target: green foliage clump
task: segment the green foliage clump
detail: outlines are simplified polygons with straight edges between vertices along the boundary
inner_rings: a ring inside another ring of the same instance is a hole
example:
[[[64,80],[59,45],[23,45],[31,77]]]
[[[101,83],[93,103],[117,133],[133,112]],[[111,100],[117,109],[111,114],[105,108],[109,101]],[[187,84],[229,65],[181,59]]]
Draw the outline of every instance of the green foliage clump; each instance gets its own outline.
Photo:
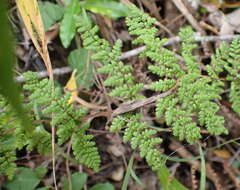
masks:
[[[94,136],[93,135],[85,134],[85,132],[88,128],[90,126],[86,125],[81,128],[82,129],[77,129],[76,132],[73,137],[73,142],[72,146],[73,152],[77,160],[79,160],[80,163],[84,163],[87,166],[91,167],[96,171],[100,170],[99,169],[100,163],[100,157],[98,153],[98,151],[95,145],[95,142],[93,141],[92,140]]]
[[[123,137],[123,141],[126,142],[130,142],[132,148],[135,149],[139,149],[141,157],[146,159],[147,162],[151,168],[155,171],[159,170],[162,165],[164,164],[165,160],[162,156],[162,154],[159,150],[159,145],[161,144],[162,140],[161,138],[157,137],[156,138],[157,131],[154,129],[149,129],[148,124],[145,122],[141,121],[141,117],[142,117],[140,113],[135,114],[131,113],[127,113],[116,117],[113,119],[112,124],[110,130],[112,132],[119,132],[125,128]]]
[[[8,147],[4,146],[6,147],[1,147],[0,152],[0,174],[3,175],[8,175],[6,176],[10,179],[12,179],[15,173],[16,169],[16,165],[15,163],[16,159],[16,155],[15,151],[13,147]]]
[[[161,39],[156,37],[157,29],[153,26],[156,21],[155,19],[150,17],[138,9],[134,7],[131,10],[130,16],[126,18],[126,23],[128,27],[130,35],[135,35],[138,37],[132,42],[135,44],[145,44],[145,51],[139,55],[142,57],[148,56],[154,62],[159,63],[156,65],[151,65],[147,68],[155,74],[159,75],[161,77],[166,76],[167,78],[158,81],[152,84],[152,89],[164,90],[168,90],[176,84],[176,80],[170,79],[173,77],[181,77],[184,73],[181,68],[179,64],[174,64],[179,60],[175,58],[175,56],[173,52],[167,49],[162,47],[168,39]]]
[[[67,141],[72,135],[72,145],[73,153],[80,163],[92,168],[96,171],[99,169],[100,161],[100,157],[97,150],[95,146],[95,142],[92,142],[93,135],[85,135],[87,127],[81,127],[82,123],[78,121],[80,117],[85,115],[87,111],[84,107],[77,110],[69,102],[70,94],[67,94],[61,97],[61,89],[53,87],[53,81],[46,79],[39,81],[36,74],[30,72],[26,72],[24,76],[26,80],[26,84],[24,85],[24,89],[30,91],[29,101],[30,100],[29,105],[37,104],[39,108],[41,108],[43,114],[51,119],[52,117],[51,126],[57,128],[57,132],[58,142],[60,146]]]
[[[49,133],[45,129],[40,126],[36,126],[33,131],[30,135],[25,132],[22,127],[22,123],[17,114],[4,98],[0,95],[0,174],[6,175],[10,178],[12,178],[14,174],[16,169],[16,164],[13,162],[16,161],[16,155],[15,151],[22,149],[25,145],[30,151],[33,147],[37,149],[39,153],[46,154],[50,152],[51,148],[51,138]],[[29,119],[33,124],[33,120],[30,113]]]
[[[108,61],[111,63],[103,65],[100,69],[99,67],[98,71],[101,73],[108,74],[108,78],[104,81],[104,85],[107,86],[112,87],[113,89],[110,93],[109,95],[113,97],[117,97],[122,98],[125,100],[132,100],[137,99],[143,97],[139,95],[139,91],[143,88],[143,84],[139,83],[136,84],[134,80],[133,73],[132,75],[133,70],[132,66],[128,65],[124,65],[123,62],[119,61],[119,57],[121,54],[121,47],[122,45],[120,40],[118,40],[113,47],[111,53],[109,54]]]
[[[211,134],[218,135],[223,133],[227,133],[227,131],[224,127],[224,118],[218,115],[219,105],[215,101],[221,99],[222,87],[223,83],[214,81],[210,77],[201,75],[201,71],[196,57],[192,55],[193,49],[197,47],[195,43],[194,45],[193,32],[190,27],[183,28],[179,33],[182,43],[181,54],[184,61],[184,65],[180,65],[180,60],[177,59],[174,52],[163,47],[166,41],[156,36],[157,29],[154,26],[155,20],[151,18],[138,9],[133,7],[131,16],[128,17],[126,22],[129,28],[129,33],[138,37],[133,42],[136,44],[144,44],[146,47],[141,56],[147,56],[157,65],[151,65],[148,67],[151,72],[158,75],[160,79],[156,82],[150,83],[150,88],[156,91],[165,91],[176,88],[173,93],[169,96],[159,99],[157,104],[156,111],[157,117],[165,117],[166,124],[173,127],[173,134],[182,140],[186,139],[189,143],[193,143],[201,137],[199,124],[201,126],[205,126]]]

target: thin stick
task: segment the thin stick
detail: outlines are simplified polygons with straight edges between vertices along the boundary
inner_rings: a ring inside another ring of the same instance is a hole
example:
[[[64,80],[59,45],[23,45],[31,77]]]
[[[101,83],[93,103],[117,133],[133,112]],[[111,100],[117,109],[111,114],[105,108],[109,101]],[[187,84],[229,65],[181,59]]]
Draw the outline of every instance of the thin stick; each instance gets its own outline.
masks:
[[[167,91],[160,94],[155,95],[148,98],[141,99],[120,104],[118,108],[113,111],[109,111],[101,112],[94,114],[78,118],[82,120],[83,120],[96,117],[103,116],[112,116],[109,118],[112,118],[118,115],[132,111],[133,111],[139,108],[152,103],[161,98],[163,98],[173,93],[178,87],[178,82],[174,87]]]
[[[54,182],[55,190],[58,190],[56,178],[56,170],[55,163],[56,165],[55,150],[55,126],[52,125],[51,128],[51,132],[52,132],[51,136],[52,140],[51,138],[52,148],[52,162],[53,174],[53,178]],[[54,91],[54,86],[52,86],[52,90],[51,92],[53,95]],[[53,73],[51,77],[50,75],[50,80],[54,80],[53,75]],[[53,119],[54,115],[52,112],[52,115],[51,113]]]
[[[202,34],[205,34],[205,31],[200,27],[198,23],[195,19],[190,13],[181,0],[172,0],[172,1],[179,10],[186,18],[188,21],[193,27],[194,28]]]
[[[118,108],[113,111],[112,116],[113,117],[117,115],[122,114],[127,112],[132,111],[136,109],[144,106],[154,102],[159,99],[162,98],[163,98],[169,95],[174,91],[172,90],[170,90],[152,97],[138,100],[125,103],[121,104]]]
[[[194,38],[196,42],[202,42],[219,41],[229,41],[238,38],[240,38],[240,35],[231,35],[213,36],[197,36],[197,34],[196,33]],[[122,60],[135,56],[139,54],[145,50],[145,46],[144,46],[137,48],[126,52],[121,55],[120,58]],[[180,37],[176,36],[168,39],[168,42],[165,43],[164,46],[172,45],[174,43],[179,42],[181,41]]]
[[[172,0],[172,1],[182,14],[185,16],[188,21],[193,27],[194,28],[202,35],[205,36],[206,34],[205,30],[203,30],[200,26],[200,25],[197,21],[189,11],[186,7],[182,1],[183,0]],[[202,42],[203,49],[205,54],[209,54],[210,50],[208,44],[206,42]]]
[[[63,68],[59,68],[53,69],[53,74],[56,76],[66,74],[72,72],[73,69],[69,67],[61,67]],[[39,79],[48,77],[48,75],[47,71],[39,71],[41,72],[37,72],[38,76]],[[24,75],[21,75],[17,77],[16,76],[15,80],[20,83],[24,82],[25,80],[23,76]]]
[[[240,38],[240,35],[231,35],[213,36],[198,36],[196,34],[194,38],[196,42],[201,42],[220,41],[230,41],[237,38]],[[145,50],[145,46],[142,46],[137,48],[126,52],[122,54],[119,58],[121,60],[127,59],[137,55],[144,51]],[[61,67],[63,68],[59,68],[53,69],[53,74],[56,76],[67,74],[72,72],[73,69],[69,67]],[[178,36],[167,39],[169,40],[163,45],[165,46],[171,45],[174,43],[179,42],[181,41],[179,37]],[[37,72],[39,78],[46,78],[48,75],[49,74],[45,71],[40,71],[42,72]],[[25,81],[23,76],[21,75],[17,77],[16,76],[15,80],[20,83],[24,82]]]
[[[68,145],[67,149],[67,153],[68,157],[66,159],[66,169],[67,173],[68,183],[69,190],[72,190],[72,182],[70,169],[69,164],[69,159],[68,158],[70,157],[70,153],[72,142],[73,135],[72,137],[71,135],[71,139]]]

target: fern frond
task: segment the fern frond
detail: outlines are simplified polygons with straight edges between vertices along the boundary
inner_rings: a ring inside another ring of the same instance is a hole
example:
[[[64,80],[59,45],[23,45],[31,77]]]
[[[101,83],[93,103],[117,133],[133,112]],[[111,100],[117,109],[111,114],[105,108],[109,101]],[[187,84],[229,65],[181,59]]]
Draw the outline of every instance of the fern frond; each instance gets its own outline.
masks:
[[[126,23],[128,27],[130,35],[134,35],[138,37],[132,42],[135,44],[144,44],[145,48],[144,52],[140,55],[140,57],[144,57],[146,56],[150,58],[154,62],[158,63],[161,68],[159,70],[157,67],[149,66],[148,69],[154,73],[164,73],[162,72],[168,73],[168,77],[181,77],[184,73],[179,65],[177,64],[178,60],[175,56],[173,52],[167,49],[162,47],[165,43],[168,40],[156,37],[157,30],[154,26],[156,20],[150,17],[134,6],[131,10],[131,14],[126,18]]]
[[[73,137],[72,146],[73,152],[76,158],[80,163],[84,163],[87,166],[92,168],[96,171],[100,170],[99,169],[100,163],[100,157],[99,155],[94,141],[92,141],[93,137],[93,135],[91,135],[85,134],[86,131],[88,127],[87,125],[79,129],[77,129],[75,134]]]
[[[110,96],[115,97],[121,98],[126,101],[129,100],[135,100],[142,97],[140,91],[144,85],[140,83],[136,83],[133,74],[133,70],[132,66],[123,64],[119,59],[121,52],[122,43],[118,39],[109,53],[109,49],[110,45],[107,46],[107,49],[103,49],[99,50],[98,48],[94,49],[93,59],[99,58],[99,56],[106,55],[106,60],[98,59],[102,65],[98,70],[100,73],[107,74],[108,78],[104,81],[104,85],[113,88],[109,94]],[[110,130],[117,132],[121,130],[125,126],[124,136],[123,138],[125,142],[129,142],[134,149],[138,148],[140,151],[140,155],[145,158],[150,166],[155,170],[159,168],[163,162],[160,151],[155,147],[163,141],[159,138],[152,138],[156,134],[156,130],[151,130],[147,129],[147,124],[140,121],[140,114],[135,114],[129,113],[117,117],[113,119],[112,124]],[[84,34],[88,31],[83,31],[82,26],[79,32],[83,32],[81,36],[83,40],[83,44],[86,45],[85,41],[89,39],[85,37],[90,34]],[[92,44],[104,42],[94,35],[90,37],[95,40]],[[93,47],[90,42],[85,48],[89,46]],[[95,34],[98,30],[94,30]],[[146,21],[151,23],[152,21]],[[128,122],[125,121],[128,120]]]
[[[15,173],[17,167],[15,163],[16,159],[17,159],[16,156],[15,149],[13,148],[3,148],[0,144],[0,175],[5,175],[10,179],[12,179]]]
[[[232,103],[232,107],[235,112],[239,115],[240,115],[240,80],[236,80],[236,81],[231,82],[231,87],[229,96],[230,98],[230,102]]]
[[[180,39],[181,37],[182,43],[181,45],[182,49],[181,54],[184,59],[186,67],[187,67],[188,73],[197,73],[200,75],[201,72],[199,68],[199,64],[197,61],[197,57],[192,55],[192,51],[198,46],[194,43],[194,37],[192,28],[190,26],[180,29],[179,34]]]
[[[125,127],[123,139],[124,142],[130,142],[132,148],[135,149],[139,149],[141,158],[146,158],[147,163],[151,166],[153,170],[157,170],[161,167],[165,160],[164,159],[161,153],[157,148],[162,141],[162,139],[158,137],[154,137],[158,131],[151,129],[148,128],[147,123],[141,121],[141,114],[135,114],[127,113],[129,114],[122,115],[115,118],[114,118],[111,126],[110,131],[114,132],[118,132]]]
[[[80,133],[78,127],[80,123],[78,120],[80,117],[86,115],[87,109],[83,108],[78,109],[80,110],[75,110],[72,104],[67,103],[69,102],[70,94],[61,95],[61,91],[58,87],[53,89],[53,82],[47,79],[44,79],[40,81],[37,78],[36,74],[29,72],[24,74],[25,80],[26,78],[26,83],[23,88],[31,92],[29,97],[30,105],[37,104],[42,109],[42,113],[51,118],[52,117],[51,125],[58,128],[57,129],[58,144],[61,145],[67,141],[72,136],[74,136],[73,141],[72,148],[74,152],[75,157],[80,161],[80,163],[85,165],[96,170],[99,168],[100,162],[100,157],[98,156],[98,152],[94,142],[92,142],[90,136],[85,134],[85,130]],[[38,143],[38,140],[44,139],[40,136],[45,134],[41,133],[36,136],[35,140],[32,144]],[[44,149],[43,145],[37,149]],[[45,140],[44,143],[48,143]]]
[[[23,132],[21,127],[21,123],[19,119],[17,119],[17,115],[12,108],[7,102],[5,98],[4,97],[0,95],[0,175],[4,175],[8,176],[9,179],[12,179],[15,173],[16,169],[16,163],[15,165],[16,157],[16,149],[21,149],[26,143],[26,138],[24,132]],[[21,131],[21,133],[17,134]]]
[[[134,80],[133,73],[132,75],[133,70],[132,66],[123,64],[119,59],[120,54],[121,56],[121,52],[122,42],[118,39],[112,48],[111,48],[109,43],[105,40],[99,38],[97,34],[98,30],[97,25],[91,28],[89,23],[86,27],[81,20],[85,18],[79,17],[82,18],[78,23],[79,27],[78,31],[80,32],[84,47],[87,49],[93,50],[94,54],[93,54],[92,58],[99,61],[103,65],[97,70],[101,73],[107,74],[108,76],[107,80],[104,81],[104,85],[107,86],[112,87],[112,91],[108,94],[111,95],[109,96],[122,98],[124,100],[131,100],[143,97],[138,95],[142,88],[144,84],[136,84]]]
[[[240,39],[234,39],[230,45],[229,45],[223,41],[220,46],[216,51],[216,55],[212,56],[212,61],[210,66],[208,66],[208,72],[210,76],[216,80],[220,80],[219,79],[220,74],[224,72],[227,73],[226,80],[230,81],[231,85],[229,97],[233,109],[239,116],[240,114],[240,107],[239,109],[240,101],[240,86],[239,88],[240,80]]]

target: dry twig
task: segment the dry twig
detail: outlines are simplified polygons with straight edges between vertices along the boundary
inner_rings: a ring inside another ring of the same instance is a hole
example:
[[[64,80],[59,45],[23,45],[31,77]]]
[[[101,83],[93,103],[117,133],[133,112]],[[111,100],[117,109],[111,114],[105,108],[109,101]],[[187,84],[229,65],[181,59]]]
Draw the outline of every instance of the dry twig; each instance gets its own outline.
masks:
[[[162,98],[163,98],[169,95],[175,91],[178,86],[179,85],[175,85],[173,88],[167,91],[157,95],[153,96],[149,98],[141,99],[124,103],[119,106],[118,108],[113,111],[112,116],[113,117],[120,114],[126,113],[130,111],[132,111],[136,109],[144,106],[154,102],[159,99]]]
[[[197,168],[193,165],[191,167],[191,178],[192,186],[192,190],[196,190],[198,186],[198,180],[196,178],[196,172]]]
[[[232,35],[214,36],[199,36],[195,35],[195,41],[198,42],[220,41],[229,41],[238,38],[240,38],[240,35]],[[126,52],[122,54],[119,58],[122,60],[130,58],[139,54],[145,50],[145,46],[143,46]],[[56,76],[63,75],[69,73],[71,73],[73,69],[69,67],[64,67],[60,68],[57,68],[53,69],[53,74]],[[179,42],[181,41],[179,37],[177,36],[175,37],[169,38],[168,42],[163,46],[166,46],[171,45],[177,42]],[[46,71],[42,71],[37,73],[39,78],[44,78],[48,77],[48,73]],[[15,79],[17,82],[21,83],[25,81],[23,76],[21,75],[15,78]]]

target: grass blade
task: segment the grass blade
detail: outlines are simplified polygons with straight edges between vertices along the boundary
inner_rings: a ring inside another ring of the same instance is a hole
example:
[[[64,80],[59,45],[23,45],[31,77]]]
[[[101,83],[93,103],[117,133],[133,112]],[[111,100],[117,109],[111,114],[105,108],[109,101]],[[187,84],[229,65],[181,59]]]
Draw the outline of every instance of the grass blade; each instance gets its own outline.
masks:
[[[188,190],[185,186],[181,184],[178,180],[171,176],[170,173],[165,165],[162,165],[161,169],[159,170],[158,175],[160,182],[160,183],[164,190]]]
[[[127,185],[128,187],[129,180],[131,173],[131,169],[133,165],[134,157],[133,155],[132,155],[129,161],[128,168],[127,166],[127,171],[125,175],[124,180],[122,185],[121,190],[127,190]]]
[[[201,169],[200,184],[200,190],[205,190],[206,182],[206,171],[205,160],[203,151],[200,144],[199,145],[199,150],[201,161]]]

